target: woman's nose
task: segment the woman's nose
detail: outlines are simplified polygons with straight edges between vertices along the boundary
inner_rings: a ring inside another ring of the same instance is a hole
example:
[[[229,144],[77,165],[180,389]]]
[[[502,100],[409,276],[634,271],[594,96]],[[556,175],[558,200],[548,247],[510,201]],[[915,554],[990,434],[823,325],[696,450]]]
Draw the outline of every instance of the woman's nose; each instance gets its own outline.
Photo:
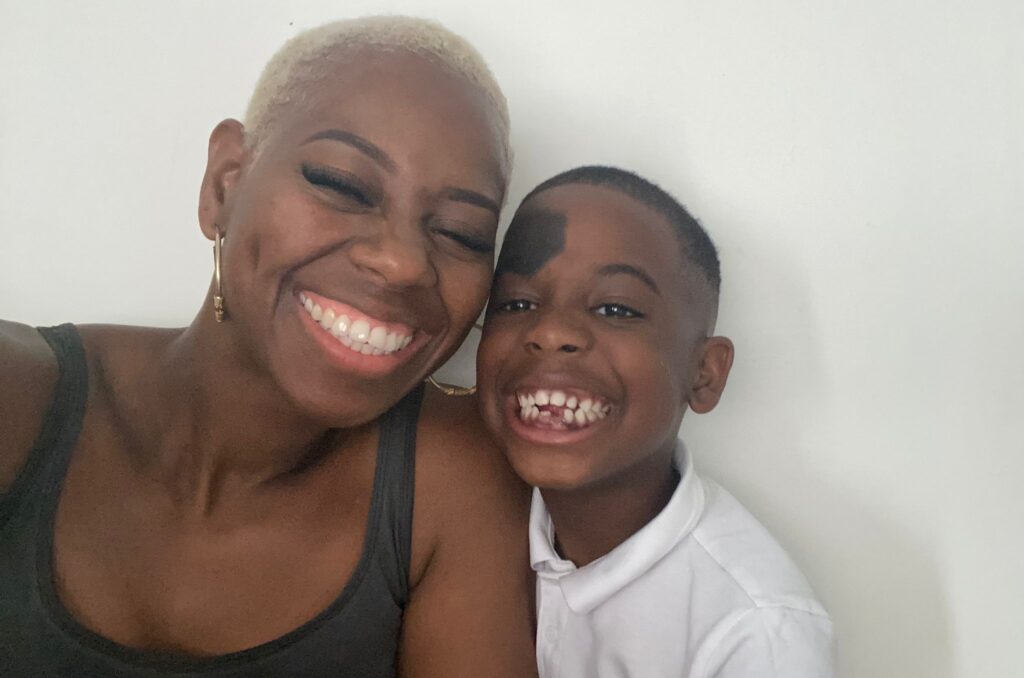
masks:
[[[418,227],[406,226],[395,227],[385,226],[374,233],[358,240],[349,249],[350,258],[359,268],[370,273],[381,286],[398,288],[411,287],[431,287],[437,282],[437,274],[428,249],[429,244],[425,236]]]
[[[525,338],[525,348],[532,352],[550,352],[573,353],[590,350],[593,340],[592,335],[583,320],[564,310],[552,309],[538,314],[536,321],[529,329]]]

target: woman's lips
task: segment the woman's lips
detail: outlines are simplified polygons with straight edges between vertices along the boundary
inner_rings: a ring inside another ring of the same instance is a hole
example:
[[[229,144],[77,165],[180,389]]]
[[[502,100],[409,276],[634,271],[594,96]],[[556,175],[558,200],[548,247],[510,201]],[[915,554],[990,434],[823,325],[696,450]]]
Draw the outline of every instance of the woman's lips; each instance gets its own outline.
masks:
[[[389,355],[406,348],[412,340],[416,331],[407,326],[378,320],[346,304],[307,291],[299,292],[299,299],[308,315],[340,343],[354,352],[372,356]]]
[[[384,373],[402,363],[424,345],[428,336],[404,324],[387,322],[374,318],[351,305],[305,290],[298,293],[298,300],[304,325],[332,360],[344,367],[370,373]]]

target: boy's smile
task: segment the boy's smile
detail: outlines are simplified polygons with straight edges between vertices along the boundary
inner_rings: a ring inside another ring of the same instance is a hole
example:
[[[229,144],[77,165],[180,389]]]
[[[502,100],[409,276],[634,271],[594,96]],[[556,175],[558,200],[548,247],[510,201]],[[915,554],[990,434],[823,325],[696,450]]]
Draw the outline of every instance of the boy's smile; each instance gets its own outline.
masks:
[[[710,321],[700,274],[683,258],[680,244],[665,218],[646,205],[612,188],[570,183],[544,191],[524,203],[510,227],[500,259],[478,358],[478,374],[484,418],[505,447],[512,466],[527,482],[543,488],[574,489],[611,479],[627,469],[669,464],[677,430],[698,372]]]

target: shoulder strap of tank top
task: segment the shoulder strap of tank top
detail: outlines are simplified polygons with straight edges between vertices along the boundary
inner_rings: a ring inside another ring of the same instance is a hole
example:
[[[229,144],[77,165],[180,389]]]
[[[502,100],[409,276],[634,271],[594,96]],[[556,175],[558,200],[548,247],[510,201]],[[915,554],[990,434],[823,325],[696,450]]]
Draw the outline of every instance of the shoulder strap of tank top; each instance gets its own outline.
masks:
[[[71,323],[37,329],[50,346],[57,360],[59,374],[52,398],[36,441],[24,467],[7,493],[0,497],[0,525],[2,525],[32,491],[46,491],[55,483],[43,481],[48,475],[51,481],[59,481],[63,475],[62,471],[79,435],[88,395],[88,371],[84,349],[76,328]]]
[[[424,386],[420,385],[397,404],[382,418],[380,426],[376,482],[380,484],[380,507],[383,513],[378,524],[378,553],[381,557],[380,564],[388,574],[389,586],[397,603],[404,608],[409,596],[408,584],[411,558],[413,511],[415,480],[416,432]]]

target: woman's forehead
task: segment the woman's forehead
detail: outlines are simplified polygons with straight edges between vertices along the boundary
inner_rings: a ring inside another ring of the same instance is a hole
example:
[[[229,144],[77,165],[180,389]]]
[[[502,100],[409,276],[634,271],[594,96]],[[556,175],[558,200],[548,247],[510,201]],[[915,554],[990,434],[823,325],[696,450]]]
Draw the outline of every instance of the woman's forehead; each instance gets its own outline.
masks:
[[[385,144],[388,137],[420,137],[422,141],[460,145],[497,156],[500,165],[504,142],[499,115],[484,92],[451,69],[426,57],[411,52],[374,50],[362,47],[334,57],[330,68],[321,68],[314,79],[298,77],[270,114],[270,136],[300,136],[335,127],[366,137],[377,137],[376,143]]]

